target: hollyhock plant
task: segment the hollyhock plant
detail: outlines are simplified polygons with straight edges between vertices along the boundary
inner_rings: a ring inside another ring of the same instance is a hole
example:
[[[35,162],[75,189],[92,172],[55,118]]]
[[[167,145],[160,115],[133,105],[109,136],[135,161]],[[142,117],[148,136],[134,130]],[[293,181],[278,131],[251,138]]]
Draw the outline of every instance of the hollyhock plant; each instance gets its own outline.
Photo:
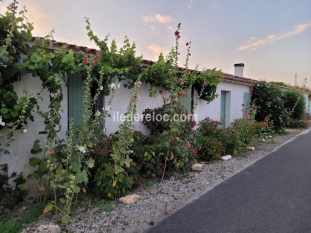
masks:
[[[87,64],[88,62],[88,58],[85,58],[83,61],[84,64]]]

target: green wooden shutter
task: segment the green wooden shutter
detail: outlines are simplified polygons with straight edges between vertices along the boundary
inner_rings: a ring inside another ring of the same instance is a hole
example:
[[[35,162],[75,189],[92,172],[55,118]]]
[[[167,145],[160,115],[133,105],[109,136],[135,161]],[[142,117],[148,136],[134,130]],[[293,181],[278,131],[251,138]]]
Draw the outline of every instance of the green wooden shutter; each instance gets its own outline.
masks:
[[[249,106],[250,102],[250,93],[246,92],[244,92],[243,101],[244,106],[243,107],[243,113],[247,112],[246,111],[246,107]]]
[[[221,91],[221,101],[220,114],[220,118],[223,123],[219,126],[222,128],[225,128],[226,124],[225,126],[226,109],[226,91]]]
[[[81,109],[83,105],[83,93],[84,95],[83,84],[82,75],[78,74],[71,74],[68,78],[68,117],[73,119],[74,126],[76,125],[80,125],[82,122],[82,113]]]
[[[184,97],[179,97],[179,99],[182,105],[184,105],[188,111],[189,114],[193,113],[192,112],[192,90],[189,88],[184,91],[186,94],[186,96]]]

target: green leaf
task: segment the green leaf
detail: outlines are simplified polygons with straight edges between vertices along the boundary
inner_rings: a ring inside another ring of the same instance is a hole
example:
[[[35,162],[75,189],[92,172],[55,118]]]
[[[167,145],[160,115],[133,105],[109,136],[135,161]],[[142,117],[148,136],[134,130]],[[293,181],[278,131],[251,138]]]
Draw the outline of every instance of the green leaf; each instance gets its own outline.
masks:
[[[39,143],[40,143],[40,140],[36,140],[33,145],[33,149],[32,147],[31,152],[33,154],[38,154],[42,152],[43,151]]]
[[[82,166],[80,162],[76,161],[72,161],[70,167],[72,170],[73,171],[75,172],[80,171],[81,167]]]
[[[66,215],[62,217],[62,223],[68,223],[70,220],[71,219],[69,215]]]
[[[73,188],[73,192],[75,193],[79,193],[80,192],[80,188],[76,186]]]
[[[41,159],[34,157],[33,157],[29,159],[29,164],[34,167],[40,164],[41,163]]]
[[[99,206],[100,209],[105,211],[108,212],[112,212],[114,210],[113,206],[109,205],[104,205],[106,204],[101,203]]]
[[[0,112],[1,110],[1,113],[5,114],[8,113],[8,109],[6,108],[1,108]]]
[[[87,174],[85,170],[81,171],[83,172],[77,172],[76,176],[76,180],[79,184],[80,183],[84,182],[86,185],[88,181],[88,177]]]

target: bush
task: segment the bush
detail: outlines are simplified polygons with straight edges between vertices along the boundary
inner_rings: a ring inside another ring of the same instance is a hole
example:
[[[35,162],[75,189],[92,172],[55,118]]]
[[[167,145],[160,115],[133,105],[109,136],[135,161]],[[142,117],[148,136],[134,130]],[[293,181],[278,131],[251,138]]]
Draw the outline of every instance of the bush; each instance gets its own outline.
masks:
[[[193,120],[187,118],[187,120],[169,121],[163,120],[166,113],[167,117],[171,117],[175,114],[182,115],[188,115],[188,112],[185,107],[179,101],[163,105],[163,107],[154,109],[146,109],[143,113],[144,117],[143,122],[150,130],[151,134],[150,138],[153,149],[156,156],[161,156],[164,163],[164,171],[169,173],[174,171],[187,170],[190,166],[192,161],[197,154],[197,148],[196,131],[192,129],[197,123]],[[162,116],[162,120],[156,118],[157,114]]]
[[[294,119],[300,120],[303,119],[305,111],[305,100],[303,95],[296,91],[288,91],[284,92],[284,105],[287,111],[288,112],[289,112],[291,118]]]
[[[304,120],[311,120],[311,114],[306,112],[304,115]]]
[[[207,161],[214,159],[222,157],[221,156],[224,152],[224,146],[222,142],[218,140],[215,136],[214,138],[209,136],[201,136],[203,137],[199,138],[199,144],[201,145],[199,148],[199,157],[204,160],[208,160]]]
[[[252,102],[257,106],[257,110],[255,120],[259,122],[270,120],[273,125],[275,131],[280,131],[284,129],[285,124],[289,117],[287,112],[284,106],[284,96],[283,92],[272,85],[264,81],[261,81],[253,87],[253,90],[251,98]]]
[[[286,125],[290,128],[304,128],[306,129],[310,127],[311,126],[311,122],[308,120],[304,120],[290,119],[288,125]]]

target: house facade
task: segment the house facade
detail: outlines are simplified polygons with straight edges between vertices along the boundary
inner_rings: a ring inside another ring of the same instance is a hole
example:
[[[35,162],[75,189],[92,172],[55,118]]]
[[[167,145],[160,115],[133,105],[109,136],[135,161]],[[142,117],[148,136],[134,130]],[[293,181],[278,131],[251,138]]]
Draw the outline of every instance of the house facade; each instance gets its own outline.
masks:
[[[256,83],[256,80],[249,79],[242,77],[244,65],[238,64],[237,74],[233,75],[229,74],[224,74],[223,82],[219,84],[216,91],[218,96],[210,104],[203,100],[199,100],[197,106],[193,111],[194,119],[198,122],[208,117],[214,120],[219,120],[224,119],[226,127],[235,119],[243,117],[243,108],[242,104],[248,103],[250,96],[250,87]],[[34,169],[29,164],[29,159],[34,156],[30,152],[34,141],[38,139],[44,144],[45,135],[39,134],[43,130],[45,126],[42,118],[34,113],[34,122],[28,120],[27,132],[18,136],[17,139],[9,149],[10,154],[0,156],[0,166],[8,165],[8,176],[13,172],[23,172],[26,178]],[[82,76],[78,74],[71,74],[62,85],[62,88],[64,97],[62,103],[61,122],[62,128],[59,133],[59,137],[65,139],[68,129],[68,118],[74,118],[74,123],[79,124],[82,120],[82,115],[79,109],[82,105],[83,93],[83,85]],[[129,103],[133,91],[123,87],[122,83],[116,91],[110,110],[111,117],[106,119],[105,126],[106,134],[110,134],[118,130],[118,126],[122,123],[121,114],[125,113]],[[154,97],[149,97],[149,84],[143,83],[140,87],[138,93],[140,97],[137,103],[137,109],[138,119],[134,123],[135,129],[141,131],[145,134],[149,133],[148,129],[140,122],[141,115],[146,108],[152,109],[163,105],[162,97],[159,93]],[[33,90],[35,94],[41,90],[41,79],[32,77],[30,73],[21,78],[21,81],[15,84],[15,89],[19,97],[23,95],[23,89],[29,90]],[[54,41],[54,48],[61,46],[66,45],[68,50],[82,51],[88,54],[95,54],[97,50]],[[100,96],[96,104],[96,108],[100,110],[106,106],[110,96]],[[47,111],[49,96],[48,92],[44,90],[42,95],[44,100],[39,104],[43,111]],[[31,186],[36,184],[36,180],[28,179],[27,183]],[[142,65],[150,65],[153,61],[143,60]],[[168,96],[170,94],[163,90],[164,95]],[[3,138],[1,143],[4,143]]]

